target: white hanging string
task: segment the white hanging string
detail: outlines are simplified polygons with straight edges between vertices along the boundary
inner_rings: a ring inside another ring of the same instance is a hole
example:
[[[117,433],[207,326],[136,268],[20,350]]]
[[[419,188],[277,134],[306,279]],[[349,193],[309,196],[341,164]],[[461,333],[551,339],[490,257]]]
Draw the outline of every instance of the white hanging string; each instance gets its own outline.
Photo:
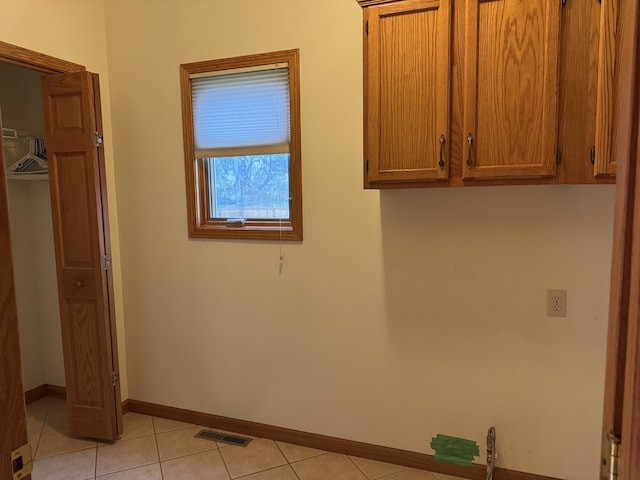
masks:
[[[279,261],[278,276],[282,275],[283,270],[284,266],[284,258],[282,238],[282,213],[279,216]],[[277,88],[275,93],[276,97],[276,121],[279,126],[280,120],[280,114],[279,103],[277,97]],[[278,83],[278,65],[276,65],[275,70],[276,82],[276,86]]]

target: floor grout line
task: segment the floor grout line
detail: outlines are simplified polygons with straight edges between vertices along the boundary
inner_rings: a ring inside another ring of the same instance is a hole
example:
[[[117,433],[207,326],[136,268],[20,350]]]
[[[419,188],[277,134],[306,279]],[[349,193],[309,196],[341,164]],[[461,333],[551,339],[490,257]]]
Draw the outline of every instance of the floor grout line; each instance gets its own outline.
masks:
[[[352,456],[348,455],[345,455],[349,460],[356,468],[357,470],[361,472],[364,477],[368,480],[372,480],[363,470],[353,459]]]
[[[40,428],[40,430],[38,436],[38,442],[36,448],[36,449],[32,454],[34,461],[36,460],[37,452],[40,445],[40,443],[46,422],[46,420],[51,403],[49,398],[47,398],[46,408],[44,414]]]
[[[160,455],[158,441],[157,437],[157,433],[155,433],[154,434],[154,440],[156,447],[156,452],[158,456],[158,464],[159,466],[161,479],[164,480],[164,475],[162,463]],[[154,432],[155,432],[155,425],[154,427]]]
[[[218,451],[224,467],[227,473],[229,479],[230,479],[234,478],[232,477],[228,467],[221,449],[216,441],[216,446],[218,447]]]
[[[96,443],[95,451],[95,455],[94,474],[94,479],[98,478],[97,477],[98,456],[98,446]]]
[[[275,444],[278,449],[287,463],[289,467],[289,468],[293,473],[296,479],[300,480],[300,478],[297,473],[293,467],[292,462],[290,462],[288,458],[285,454],[280,445],[278,441],[274,441]]]

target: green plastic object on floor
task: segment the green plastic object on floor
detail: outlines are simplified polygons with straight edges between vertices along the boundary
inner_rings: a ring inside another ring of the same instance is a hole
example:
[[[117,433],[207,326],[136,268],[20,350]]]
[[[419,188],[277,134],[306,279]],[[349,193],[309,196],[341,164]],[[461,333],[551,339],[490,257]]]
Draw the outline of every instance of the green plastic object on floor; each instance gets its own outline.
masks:
[[[431,439],[431,448],[436,452],[434,457],[436,461],[463,466],[472,466],[473,458],[480,455],[480,450],[478,444],[473,441],[439,434]]]

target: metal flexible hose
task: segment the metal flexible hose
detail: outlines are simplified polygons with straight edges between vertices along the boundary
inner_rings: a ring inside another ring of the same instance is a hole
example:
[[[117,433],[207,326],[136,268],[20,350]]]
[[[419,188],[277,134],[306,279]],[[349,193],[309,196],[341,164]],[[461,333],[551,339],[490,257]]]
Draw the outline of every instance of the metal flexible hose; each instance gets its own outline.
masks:
[[[496,450],[496,432],[493,426],[488,429],[487,436],[487,473],[486,480],[492,480],[495,461],[497,455]]]

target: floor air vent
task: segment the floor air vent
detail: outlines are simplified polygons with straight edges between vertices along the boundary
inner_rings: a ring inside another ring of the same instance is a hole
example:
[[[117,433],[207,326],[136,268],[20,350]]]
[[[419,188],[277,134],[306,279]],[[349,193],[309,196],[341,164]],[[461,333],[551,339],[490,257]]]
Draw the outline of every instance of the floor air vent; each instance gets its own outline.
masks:
[[[202,430],[194,436],[202,439],[225,443],[238,446],[246,447],[250,443],[251,439],[243,437],[227,434],[210,430]]]

